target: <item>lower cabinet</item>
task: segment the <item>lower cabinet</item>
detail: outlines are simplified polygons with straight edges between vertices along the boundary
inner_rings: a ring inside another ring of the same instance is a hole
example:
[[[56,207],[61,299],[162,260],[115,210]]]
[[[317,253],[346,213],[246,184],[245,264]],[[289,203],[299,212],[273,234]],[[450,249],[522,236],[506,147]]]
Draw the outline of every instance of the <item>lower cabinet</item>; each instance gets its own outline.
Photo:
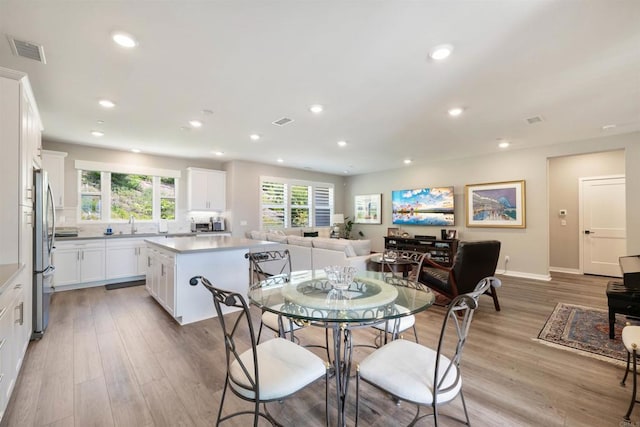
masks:
[[[147,248],[148,267],[147,272],[146,287],[149,293],[173,316],[175,312],[176,291],[175,284],[175,255],[171,253],[151,248]]]
[[[53,254],[53,263],[56,268],[54,276],[54,286],[61,286],[86,282],[100,281],[105,279],[105,242],[101,239],[94,240],[61,242],[56,243],[56,248]]]
[[[131,277],[146,274],[146,265],[147,261],[146,252],[146,245],[143,238],[120,238],[106,241],[106,280]]]
[[[5,286],[0,296],[0,418],[1,420],[16,382],[31,335],[31,319],[27,316],[28,312],[25,306],[27,288],[31,281],[31,272],[24,269],[13,282]]]

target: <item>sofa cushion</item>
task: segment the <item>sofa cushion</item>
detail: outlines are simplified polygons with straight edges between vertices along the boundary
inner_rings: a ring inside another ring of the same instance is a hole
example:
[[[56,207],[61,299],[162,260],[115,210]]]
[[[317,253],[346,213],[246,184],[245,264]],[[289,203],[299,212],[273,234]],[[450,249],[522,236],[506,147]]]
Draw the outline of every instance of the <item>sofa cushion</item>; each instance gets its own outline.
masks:
[[[267,233],[262,231],[257,231],[255,230],[250,232],[251,238],[255,240],[267,240]]]
[[[357,256],[361,256],[370,254],[371,250],[371,241],[369,240],[351,240],[350,243],[354,250]]]
[[[266,235],[267,240],[269,241],[281,243],[288,243],[288,236],[282,234],[269,232]]]
[[[307,247],[312,247],[312,238],[305,238],[301,236],[289,235],[287,239],[288,243],[288,244]]]

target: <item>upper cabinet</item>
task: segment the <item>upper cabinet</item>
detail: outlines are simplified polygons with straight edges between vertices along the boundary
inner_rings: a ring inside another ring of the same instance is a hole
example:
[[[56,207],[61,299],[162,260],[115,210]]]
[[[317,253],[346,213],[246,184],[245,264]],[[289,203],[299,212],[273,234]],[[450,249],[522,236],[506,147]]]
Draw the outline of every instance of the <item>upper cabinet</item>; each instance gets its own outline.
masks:
[[[55,208],[64,208],[64,184],[65,162],[66,153],[46,150],[42,150],[42,167],[48,174],[49,181],[53,195]]]
[[[188,210],[193,211],[224,211],[226,206],[226,172],[222,171],[196,168],[187,168],[188,190]]]

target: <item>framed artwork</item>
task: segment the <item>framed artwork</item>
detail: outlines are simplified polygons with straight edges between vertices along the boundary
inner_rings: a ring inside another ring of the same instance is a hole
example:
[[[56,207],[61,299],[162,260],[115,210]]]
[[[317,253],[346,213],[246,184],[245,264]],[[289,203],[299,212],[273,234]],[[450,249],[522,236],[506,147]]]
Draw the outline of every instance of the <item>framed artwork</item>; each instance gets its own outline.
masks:
[[[387,229],[387,237],[396,237],[401,235],[400,229],[398,228],[391,228],[391,227]]]
[[[525,180],[513,181],[465,185],[465,195],[466,223],[467,227],[490,227],[513,228],[526,228],[525,205]]]
[[[381,194],[371,194],[369,195],[356,195],[354,203],[354,223],[367,224],[381,224]]]
[[[446,233],[446,239],[451,240],[456,239],[457,235],[457,230],[447,230]]]

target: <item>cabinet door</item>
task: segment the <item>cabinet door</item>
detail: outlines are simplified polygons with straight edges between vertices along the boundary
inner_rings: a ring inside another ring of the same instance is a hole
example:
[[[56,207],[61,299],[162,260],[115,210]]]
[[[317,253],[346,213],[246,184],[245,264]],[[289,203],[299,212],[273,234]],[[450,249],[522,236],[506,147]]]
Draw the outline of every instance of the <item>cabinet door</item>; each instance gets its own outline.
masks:
[[[12,335],[13,331],[12,327],[11,302],[8,298],[3,295],[0,299],[0,415],[4,413],[4,410],[9,401],[10,386],[12,381],[13,354],[12,349]]]
[[[53,262],[56,269],[53,278],[53,282],[55,286],[59,286],[78,283],[81,281],[80,274],[80,250],[76,248],[70,248],[68,249],[60,247],[58,243],[58,247],[53,254]]]
[[[64,166],[66,153],[43,150],[42,155],[42,168],[48,172],[48,176],[54,198],[54,204],[55,208],[64,208]]]
[[[208,181],[209,177],[207,171],[194,169],[190,169],[188,172],[188,210],[209,210],[208,189]]]
[[[167,310],[171,315],[175,315],[175,291],[176,293],[175,284],[175,269],[174,258],[167,259],[166,270],[165,306]]]
[[[20,283],[15,286],[15,299],[13,300],[12,309],[13,349],[13,375],[17,376],[22,365],[25,350],[29,340],[29,338],[25,337],[26,325],[27,323],[25,317],[25,300],[23,290],[24,284]]]
[[[147,266],[148,260],[146,243],[142,242],[138,244],[137,251],[137,275],[146,275],[147,271]]]
[[[134,276],[138,275],[138,241],[106,241],[106,278],[111,279]]]
[[[103,248],[85,247],[81,252],[81,282],[91,282],[105,279],[105,249]]]
[[[32,156],[32,147],[34,136],[34,123],[36,123],[35,114],[31,103],[22,88],[20,99],[20,133],[19,146],[20,154],[19,163],[20,175],[19,182],[21,195],[20,203],[25,206],[33,206],[33,179]]]
[[[207,195],[208,201],[208,209],[215,211],[224,211],[226,204],[226,173],[223,171],[210,171],[208,174]]]

